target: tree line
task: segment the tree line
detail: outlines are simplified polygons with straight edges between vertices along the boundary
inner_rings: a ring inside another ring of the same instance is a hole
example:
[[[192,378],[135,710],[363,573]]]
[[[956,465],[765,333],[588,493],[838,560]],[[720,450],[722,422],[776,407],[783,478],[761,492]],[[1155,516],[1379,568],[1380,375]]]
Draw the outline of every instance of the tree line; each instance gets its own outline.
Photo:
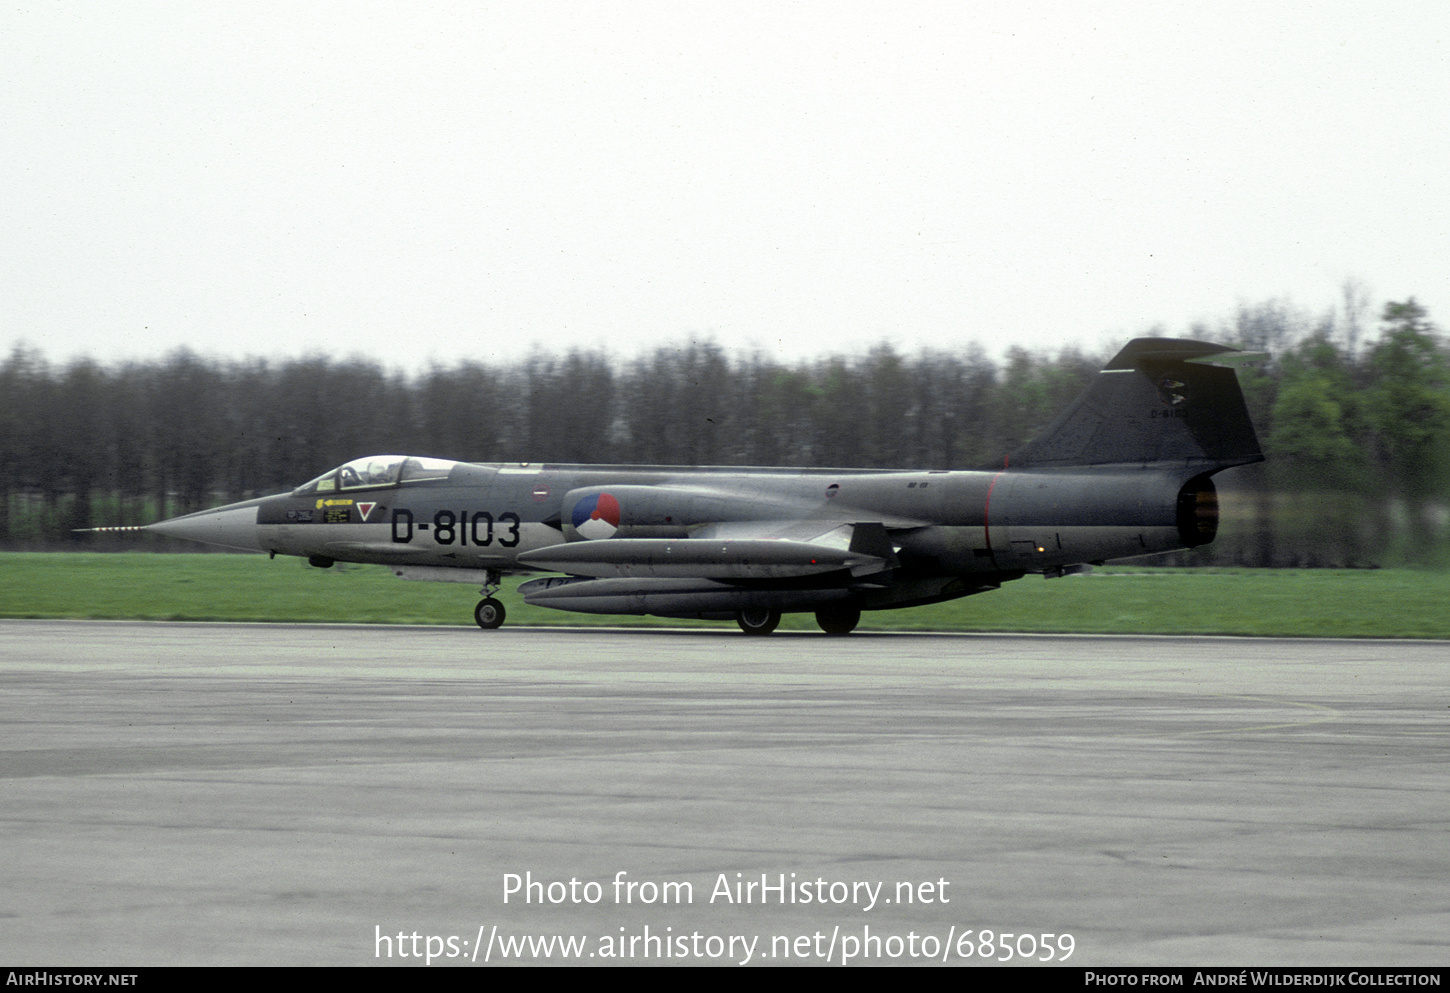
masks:
[[[998,362],[979,347],[903,355],[885,343],[864,354],[785,364],[765,357],[732,355],[710,342],[664,347],[622,363],[596,352],[538,353],[511,365],[465,362],[409,376],[364,360],[221,361],[181,349],[160,361],[107,366],[85,358],[56,367],[34,348],[16,344],[0,367],[0,548],[154,547],[143,535],[123,540],[76,534],[74,529],[144,523],[234,500],[286,490],[336,465],[367,454],[400,453],[485,462],[588,462],[885,468],[973,468],[992,464],[1043,429],[1111,356],[1068,346],[1053,355],[1013,348]],[[1316,316],[1273,301],[1241,308],[1217,326],[1194,326],[1189,335],[1269,354],[1264,364],[1239,371],[1268,462],[1219,475],[1225,518],[1219,542],[1176,558],[1186,564],[1357,565],[1442,562],[1447,556],[1446,508],[1450,499],[1450,354],[1424,307],[1413,300],[1385,304],[1374,336],[1366,332],[1365,305],[1346,293],[1346,306]]]

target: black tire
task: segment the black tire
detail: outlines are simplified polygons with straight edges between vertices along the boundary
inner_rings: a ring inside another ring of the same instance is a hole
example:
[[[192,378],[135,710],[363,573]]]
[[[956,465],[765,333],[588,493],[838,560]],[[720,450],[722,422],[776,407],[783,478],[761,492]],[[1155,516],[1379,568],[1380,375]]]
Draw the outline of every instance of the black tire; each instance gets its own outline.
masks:
[[[490,597],[480,601],[475,609],[475,619],[481,629],[490,630],[499,628],[504,622],[506,615],[505,606],[495,598]]]
[[[736,615],[737,622],[744,633],[748,635],[759,636],[767,635],[773,632],[779,624],[781,616],[780,612],[760,609],[739,611]]]
[[[819,611],[815,615],[818,624],[827,635],[847,635],[855,629],[860,620],[861,612],[857,609],[839,608]]]

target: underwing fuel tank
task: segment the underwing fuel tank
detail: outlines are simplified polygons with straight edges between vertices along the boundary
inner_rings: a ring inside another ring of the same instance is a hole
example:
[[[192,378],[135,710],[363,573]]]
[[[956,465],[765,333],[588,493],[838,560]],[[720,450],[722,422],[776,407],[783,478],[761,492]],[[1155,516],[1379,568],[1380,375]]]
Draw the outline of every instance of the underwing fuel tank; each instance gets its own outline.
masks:
[[[776,589],[747,588],[721,581],[698,579],[591,579],[550,577],[522,583],[517,589],[527,604],[581,613],[647,615],[682,618],[727,618],[743,611],[779,610],[787,606],[797,610],[817,609],[848,598],[853,592],[843,587]]]
[[[885,565],[881,557],[806,542],[772,539],[711,540],[707,539],[617,539],[554,545],[520,555],[518,561],[526,567],[581,576],[607,578],[614,577],[731,579],[772,579],[816,575],[846,570],[856,574],[878,571]]]

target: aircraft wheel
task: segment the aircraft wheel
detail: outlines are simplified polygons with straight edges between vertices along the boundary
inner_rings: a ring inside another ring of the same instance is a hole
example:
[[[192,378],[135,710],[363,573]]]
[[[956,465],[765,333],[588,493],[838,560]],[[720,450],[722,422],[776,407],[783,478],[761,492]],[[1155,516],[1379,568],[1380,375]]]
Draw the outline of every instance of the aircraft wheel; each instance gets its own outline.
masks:
[[[490,597],[480,601],[475,610],[475,620],[481,628],[487,630],[499,628],[504,622],[506,614],[504,605],[495,598]]]
[[[738,611],[736,615],[737,622],[745,634],[761,636],[771,634],[779,624],[781,616],[780,612],[762,609]]]
[[[815,616],[818,624],[827,635],[845,635],[851,633],[859,623],[861,612],[857,609],[840,608],[818,611]]]

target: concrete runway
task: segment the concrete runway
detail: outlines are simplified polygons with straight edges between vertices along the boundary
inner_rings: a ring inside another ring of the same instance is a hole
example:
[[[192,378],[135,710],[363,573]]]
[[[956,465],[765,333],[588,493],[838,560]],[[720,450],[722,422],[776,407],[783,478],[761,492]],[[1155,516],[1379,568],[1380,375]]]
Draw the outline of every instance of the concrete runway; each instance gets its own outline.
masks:
[[[973,961],[1006,954],[980,932],[1012,933],[1011,954],[1059,958],[1072,935],[1071,965],[1444,965],[1450,958],[1450,645],[1444,643],[907,635],[744,637],[733,629],[702,633],[0,621],[4,862],[0,862],[0,960],[16,965],[419,964],[436,935],[434,965],[545,959],[502,944],[526,936],[579,935],[583,961],[838,962],[853,950],[864,962]],[[751,903],[726,903],[720,882],[757,884]],[[504,896],[510,873],[554,886]]]

